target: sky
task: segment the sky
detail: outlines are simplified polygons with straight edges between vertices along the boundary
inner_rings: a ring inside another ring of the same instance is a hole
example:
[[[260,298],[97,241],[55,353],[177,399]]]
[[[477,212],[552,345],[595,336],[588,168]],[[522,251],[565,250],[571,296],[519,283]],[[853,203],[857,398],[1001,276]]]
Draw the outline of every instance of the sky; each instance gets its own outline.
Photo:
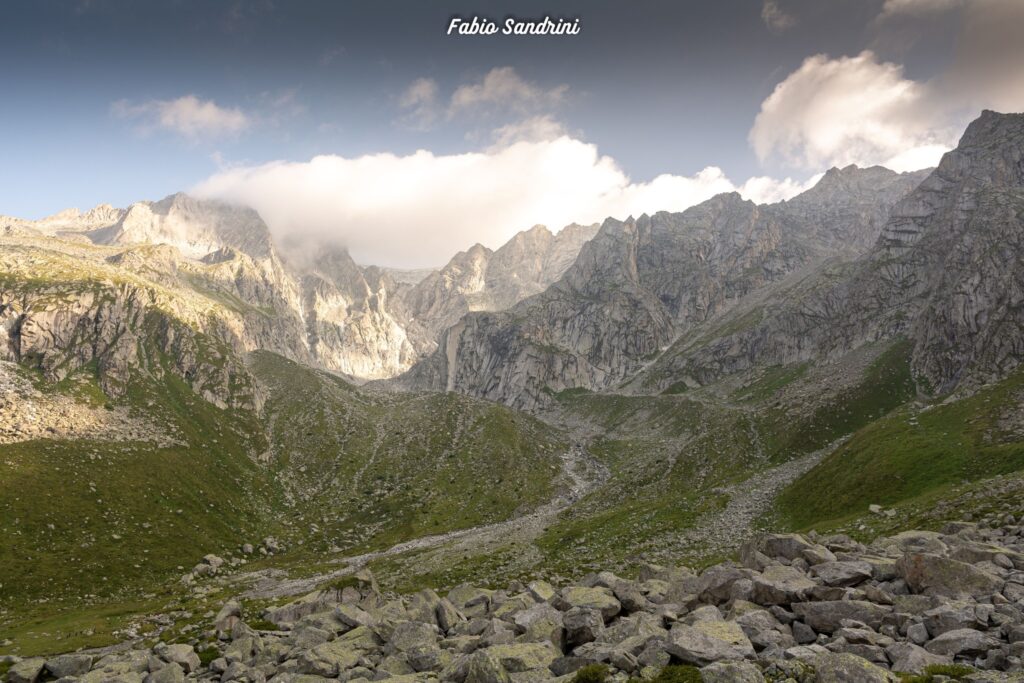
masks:
[[[497,2],[213,0],[4,0],[0,10],[0,213],[36,219],[68,207],[123,206],[179,191],[254,206],[277,235],[346,245],[359,262],[404,267],[436,266],[477,241],[495,249],[517,231],[541,222],[556,230],[565,224],[685,208],[722,191],[736,191],[755,202],[778,201],[802,191],[831,166],[883,164],[900,172],[934,165],[981,109],[1024,111],[1024,3],[1019,0],[790,0]],[[447,35],[450,20],[477,17],[504,25],[505,19],[579,19],[578,35]]]

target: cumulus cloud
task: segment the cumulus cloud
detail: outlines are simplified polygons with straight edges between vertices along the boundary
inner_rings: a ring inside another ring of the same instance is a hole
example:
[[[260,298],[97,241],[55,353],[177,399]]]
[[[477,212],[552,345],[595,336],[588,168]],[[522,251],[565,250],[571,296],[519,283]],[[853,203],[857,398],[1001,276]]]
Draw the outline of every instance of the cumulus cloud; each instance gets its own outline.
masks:
[[[560,103],[568,92],[568,85],[559,85],[548,89],[525,80],[511,67],[498,67],[490,70],[480,81],[459,86],[452,95],[448,111],[449,118],[466,111],[482,110],[513,110],[523,112]]]
[[[419,78],[409,85],[399,98],[399,105],[408,113],[402,118],[403,123],[417,129],[426,129],[436,121],[438,110],[438,96],[439,88],[437,82],[429,78]]]
[[[866,51],[854,57],[828,58],[825,54],[808,57],[799,68],[780,83],[762,105],[748,137],[761,161],[777,155],[788,165],[813,169],[853,163],[864,165],[881,164],[897,170],[908,170],[936,164],[939,158],[955,141],[955,133],[936,118],[928,90],[921,84],[906,78],[900,65],[879,61],[872,52]]]
[[[764,0],[762,7],[761,17],[766,26],[772,31],[776,33],[780,33],[792,27],[796,24],[796,20],[793,15],[784,11],[777,0]]]
[[[443,115],[450,120],[463,115],[489,115],[529,117],[527,120],[514,125],[526,125],[529,119],[549,116],[540,112],[547,111],[563,102],[569,86],[559,85],[548,88],[524,79],[510,66],[493,68],[478,80],[459,85],[445,102],[441,97],[438,82],[429,78],[419,78],[412,82],[398,98],[398,104],[406,113],[400,122],[421,129],[429,128]]]
[[[151,100],[140,103],[132,103],[127,100],[120,100],[113,103],[110,109],[115,116],[138,121],[140,130],[145,132],[161,129],[171,131],[191,139],[212,136],[236,134],[248,128],[251,122],[250,117],[240,109],[222,107],[211,100],[202,100],[193,95],[187,95],[171,100]]]
[[[277,162],[256,166],[224,169],[192,190],[197,194],[245,204],[258,210],[276,234],[309,238],[314,242],[327,241],[347,246],[360,262],[403,267],[439,266],[454,253],[478,241],[492,248],[502,244],[518,231],[540,222],[555,230],[571,222],[597,222],[609,216],[623,217],[662,210],[680,211],[721,192],[738,190],[755,200],[779,200],[800,191],[800,183],[755,178],[738,188],[720,169],[711,166],[692,176],[662,175],[648,182],[633,182],[612,158],[600,155],[595,146],[562,134],[552,139],[520,141],[478,152],[440,156],[424,150],[403,157],[385,153],[358,157],[318,156],[307,162]]]
[[[853,57],[811,56],[781,82],[764,102],[750,132],[750,140],[761,161],[779,161],[792,167],[816,169],[829,166],[881,164],[900,171],[935,165],[945,151],[955,145],[958,134],[984,107],[1004,111],[1024,111],[1024,41],[1020,40],[1020,27],[1024,25],[1024,3],[1019,0],[886,0],[874,26],[881,31],[907,24],[920,27],[920,17],[955,12],[959,29],[950,66],[925,82],[906,78],[901,65],[879,59],[872,50]]]
[[[964,5],[968,0],[886,0],[884,4],[880,15],[883,19],[900,15],[921,15],[942,12]]]
[[[536,142],[552,140],[568,134],[564,125],[549,115],[540,115],[531,117],[501,126],[492,131],[492,136],[495,142],[495,147],[504,147],[517,142]]]

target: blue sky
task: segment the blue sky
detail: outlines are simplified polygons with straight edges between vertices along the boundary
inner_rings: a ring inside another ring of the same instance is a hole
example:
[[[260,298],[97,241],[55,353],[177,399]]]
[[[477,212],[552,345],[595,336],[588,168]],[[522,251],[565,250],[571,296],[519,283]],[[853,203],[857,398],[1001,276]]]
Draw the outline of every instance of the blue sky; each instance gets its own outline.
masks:
[[[1002,80],[981,85],[976,94],[951,96],[955,84],[978,81],[972,44],[987,42],[965,28],[987,18],[996,28],[1018,18],[1011,0],[975,0],[981,10],[955,0],[741,0],[714,2],[325,2],[242,1],[9,0],[0,5],[0,151],[0,213],[35,218],[69,206],[88,207],[104,201],[121,206],[191,187],[253,205],[254,186],[264,195],[269,184],[253,177],[271,161],[305,163],[320,155],[345,160],[386,153],[401,158],[426,149],[434,161],[468,153],[492,156],[517,141],[541,146],[562,135],[612,163],[621,177],[611,183],[638,201],[674,203],[655,191],[633,189],[663,174],[690,179],[712,166],[737,187],[757,176],[799,185],[835,162],[921,164],[936,157],[980,106],[1017,106],[1021,51],[1010,44],[998,57],[1008,68]],[[509,14],[521,17],[580,17],[581,34],[570,37],[445,36],[450,16],[503,18]],[[841,118],[851,109],[851,118],[879,117],[887,131],[867,133],[858,121],[841,122],[838,134],[806,119],[808,111]],[[325,221],[361,223],[333,229],[348,240],[356,230],[373,230],[372,220],[348,206]],[[282,224],[317,222],[284,205],[256,206]],[[849,90],[866,91],[853,106],[841,99]],[[563,220],[563,213],[537,210],[537,219]],[[573,207],[565,215],[589,220],[593,212]],[[689,193],[665,182],[661,186],[693,203]],[[616,198],[601,210],[634,209]],[[833,99],[805,107],[820,92],[833,93]],[[409,212],[433,213],[429,205],[410,205]],[[305,185],[311,182],[307,167],[295,167]],[[534,146],[535,158],[548,160],[547,148]],[[326,187],[339,175],[314,178]],[[527,221],[534,215],[527,211],[508,220]],[[509,227],[481,239],[502,239]],[[401,177],[408,164],[385,171]],[[529,204],[532,190],[525,188],[520,199]],[[380,261],[380,246],[365,251]],[[467,227],[451,239],[471,238]],[[275,176],[285,196],[288,180]],[[347,177],[347,166],[329,170]]]

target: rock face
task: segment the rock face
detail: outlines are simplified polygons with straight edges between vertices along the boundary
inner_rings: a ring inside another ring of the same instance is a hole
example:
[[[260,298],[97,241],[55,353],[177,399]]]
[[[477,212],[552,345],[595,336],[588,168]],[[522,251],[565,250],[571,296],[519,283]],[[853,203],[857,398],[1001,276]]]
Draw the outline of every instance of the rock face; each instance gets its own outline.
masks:
[[[830,171],[815,188],[788,202],[760,207],[734,193],[721,195],[679,214],[661,213],[623,221],[607,219],[596,236],[585,244],[574,264],[547,290],[502,313],[470,313],[441,335],[438,351],[411,371],[401,383],[422,388],[458,391],[520,407],[531,407],[542,401],[545,393],[576,387],[598,390],[614,386],[639,370],[677,339],[770,284],[830,258],[857,252],[876,238],[892,205],[922,180],[923,173],[899,174],[879,168],[863,169],[851,168]]]
[[[759,571],[725,564],[707,568],[699,577],[685,568],[646,567],[635,582],[604,571],[558,589],[542,581],[493,591],[462,584],[443,598],[429,588],[405,597],[382,595],[367,572],[356,587],[319,591],[265,613],[280,630],[256,631],[240,620],[241,605],[230,601],[214,618],[213,661],[204,666],[190,645],[157,645],[151,652],[127,650],[101,658],[73,655],[20,662],[10,669],[10,681],[34,680],[42,670],[83,680],[181,679],[183,672],[201,679],[286,681],[310,676],[346,680],[500,681],[543,681],[569,676],[587,664],[604,664],[615,681],[633,677],[650,680],[667,663],[697,666],[704,681],[896,681],[895,672],[920,674],[927,666],[959,664],[982,670],[963,680],[1021,680],[1024,630],[1024,527],[1014,524],[993,529],[958,522],[945,534],[929,535],[933,552],[924,557],[909,546],[910,534],[862,545],[844,536],[769,535],[751,542],[765,566]],[[912,567],[939,566],[977,547],[997,547],[1012,560],[1010,568],[987,563],[972,569],[988,577],[987,589],[955,599],[930,591],[919,592]],[[827,551],[855,568],[896,563],[897,574],[858,576],[857,585],[837,587],[822,579],[833,574],[820,569],[838,561],[815,559]],[[777,583],[781,576],[802,587],[781,601],[776,594],[762,602],[750,584]],[[942,630],[932,616],[942,611],[964,615],[959,627]]]
[[[912,342],[912,369],[920,387],[936,393],[949,392],[964,382],[976,384],[1005,376],[1018,365],[1023,338],[1020,302],[1024,296],[1024,264],[1020,258],[1024,229],[1021,218],[1024,207],[1024,115],[984,112],[965,132],[959,144],[917,188],[897,203],[876,242],[867,253],[841,272],[822,273],[800,295],[783,300],[759,321],[690,349],[676,348],[659,361],[659,373],[698,384],[760,364],[783,363],[838,356],[871,342],[904,336]]]
[[[444,268],[427,276],[402,297],[408,314],[425,327],[432,339],[471,311],[498,311],[506,309],[526,298],[540,293],[560,278],[573,263],[582,248],[598,231],[598,225],[585,226],[570,224],[554,235],[541,224],[520,233],[494,252],[478,244],[455,256]]]
[[[312,255],[290,244],[282,253],[261,218],[252,210],[177,194],[156,202],[140,202],[123,211],[104,205],[83,214],[73,209],[36,222],[0,216],[4,253],[0,271],[10,276],[0,286],[0,318],[5,336],[1,357],[23,362],[29,359],[55,378],[87,363],[97,362],[105,388],[116,394],[127,373],[141,365],[131,345],[144,334],[139,327],[150,312],[164,318],[163,327],[183,324],[236,351],[271,350],[298,361],[321,366],[361,379],[388,378],[408,369],[419,358],[435,350],[437,333],[469,310],[496,310],[543,290],[565,270],[597,227],[570,226],[555,236],[540,226],[522,233],[496,252],[476,247],[417,284],[399,283],[385,269],[357,266],[344,249],[327,247]],[[196,370],[188,359],[177,359],[184,376],[192,377]],[[89,241],[106,249],[87,249]],[[39,281],[53,272],[54,282]]]

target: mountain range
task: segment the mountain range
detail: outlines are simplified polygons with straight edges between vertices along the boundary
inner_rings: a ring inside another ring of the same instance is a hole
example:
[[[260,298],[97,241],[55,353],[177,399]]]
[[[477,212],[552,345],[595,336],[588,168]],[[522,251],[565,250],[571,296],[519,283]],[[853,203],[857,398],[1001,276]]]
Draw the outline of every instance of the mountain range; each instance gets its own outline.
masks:
[[[1024,482],[1024,161],[1024,115],[985,111],[936,168],[902,174],[880,167],[830,169],[815,186],[790,200],[759,205],[727,192],[687,209],[551,230],[534,225],[495,250],[474,244],[437,270],[410,272],[357,264],[343,247],[282,240],[252,209],[182,194],[114,209],[68,210],[38,221],[0,216],[0,532],[10,551],[0,555],[0,636],[21,655],[159,637],[205,644],[193,617],[241,594],[260,612],[372,566],[376,579],[395,591],[548,578],[576,580],[597,569],[668,576],[645,566],[686,561],[698,567],[721,560],[763,530],[827,532],[860,541],[918,526],[939,528],[961,515],[1019,514],[1005,494]]]

